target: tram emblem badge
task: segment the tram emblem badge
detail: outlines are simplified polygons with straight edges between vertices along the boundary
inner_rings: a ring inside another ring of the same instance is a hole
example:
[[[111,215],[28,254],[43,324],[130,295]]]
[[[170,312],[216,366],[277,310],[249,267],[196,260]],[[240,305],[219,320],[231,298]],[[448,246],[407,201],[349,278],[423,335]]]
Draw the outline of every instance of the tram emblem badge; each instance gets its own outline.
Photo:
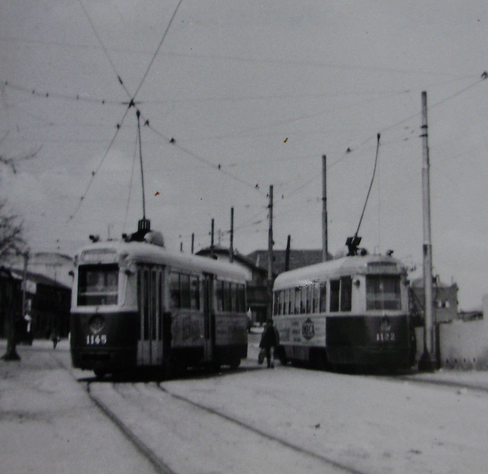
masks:
[[[310,340],[314,337],[315,333],[314,325],[313,321],[309,318],[303,322],[302,327],[302,335],[306,340]]]

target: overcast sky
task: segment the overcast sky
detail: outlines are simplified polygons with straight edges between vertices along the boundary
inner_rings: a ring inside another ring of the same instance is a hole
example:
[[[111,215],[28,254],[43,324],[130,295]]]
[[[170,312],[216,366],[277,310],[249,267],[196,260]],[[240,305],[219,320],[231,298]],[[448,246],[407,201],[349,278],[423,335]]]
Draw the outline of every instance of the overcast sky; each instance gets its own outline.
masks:
[[[433,269],[445,283],[458,282],[461,308],[481,306],[482,295],[488,292],[488,216],[484,208],[488,198],[488,82],[481,78],[487,68],[488,10],[485,0],[415,1],[193,0],[77,0],[0,0],[0,58],[1,70],[0,153],[3,159],[21,157],[39,149],[34,159],[18,163],[15,174],[10,166],[0,165],[0,190],[14,210],[23,217],[32,251],[55,250],[71,253],[95,232],[106,238],[134,231],[143,212],[136,107],[141,113],[142,156],[144,165],[146,217],[164,234],[168,248],[190,252],[191,234],[195,233],[195,250],[210,244],[211,219],[215,218],[216,242],[229,246],[230,208],[235,207],[235,246],[242,254],[267,247],[267,195],[271,184],[274,188],[274,248],[283,249],[290,234],[293,248],[321,248],[322,154],[327,154],[329,249],[333,254],[343,248],[346,237],[355,234],[373,173],[377,133],[381,134],[377,171],[359,235],[371,253],[391,250],[408,265],[422,266],[422,193],[421,92],[427,90],[431,168]],[[136,108],[126,105],[135,96]]]

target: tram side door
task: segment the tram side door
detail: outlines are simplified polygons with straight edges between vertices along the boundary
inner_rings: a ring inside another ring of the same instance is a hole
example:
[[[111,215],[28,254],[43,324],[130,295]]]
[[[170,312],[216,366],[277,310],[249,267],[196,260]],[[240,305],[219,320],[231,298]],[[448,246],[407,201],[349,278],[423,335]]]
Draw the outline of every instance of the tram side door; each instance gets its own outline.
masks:
[[[137,349],[137,361],[138,365],[158,365],[162,363],[163,347],[163,328],[164,288],[164,282],[165,278],[164,267],[143,265],[138,268],[138,302],[140,319],[139,324],[140,331]]]
[[[214,291],[215,287],[214,276],[211,274],[204,274],[203,281],[203,310],[204,316],[204,361],[212,361],[214,356],[215,342],[215,320],[214,297]]]

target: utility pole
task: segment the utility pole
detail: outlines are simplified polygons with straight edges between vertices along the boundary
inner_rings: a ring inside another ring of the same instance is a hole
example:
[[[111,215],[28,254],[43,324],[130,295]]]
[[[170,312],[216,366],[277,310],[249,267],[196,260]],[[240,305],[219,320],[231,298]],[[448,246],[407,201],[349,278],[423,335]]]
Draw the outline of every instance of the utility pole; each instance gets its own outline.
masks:
[[[231,211],[231,217],[230,236],[229,256],[229,260],[232,264],[233,261],[234,253],[233,245],[234,233],[234,209],[232,206]]]
[[[327,203],[327,178],[326,155],[322,155],[322,173],[323,171],[322,188],[323,191],[322,196],[322,253],[322,261],[324,262],[328,260],[328,226]]]
[[[212,217],[211,224],[211,238],[210,255],[212,259],[214,256],[214,220]]]
[[[196,234],[192,233],[191,240],[191,254],[194,254],[194,241],[195,235]]]
[[[291,242],[291,237],[289,234],[287,238],[287,243],[285,257],[285,271],[289,271],[290,267],[290,262]]]
[[[427,93],[423,90],[422,95],[422,140],[423,152],[422,181],[423,207],[423,235],[424,239],[423,250],[423,268],[424,290],[424,351],[419,362],[419,370],[433,372],[436,367],[434,348],[433,325],[433,304],[432,259],[431,228],[430,203],[430,164],[428,140],[427,99]]]
[[[273,185],[270,185],[269,192],[269,220],[268,243],[268,286],[268,320],[272,319],[272,297],[273,275]]]

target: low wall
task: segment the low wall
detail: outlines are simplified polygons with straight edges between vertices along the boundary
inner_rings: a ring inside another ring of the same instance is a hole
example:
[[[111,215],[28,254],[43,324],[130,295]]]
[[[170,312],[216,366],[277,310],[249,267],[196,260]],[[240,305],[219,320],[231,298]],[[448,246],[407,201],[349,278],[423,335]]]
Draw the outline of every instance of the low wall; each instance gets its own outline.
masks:
[[[486,319],[467,322],[461,321],[454,321],[449,324],[441,324],[439,328],[440,356],[441,367],[454,368],[488,370],[488,323]]]
[[[437,347],[438,356],[441,367],[468,370],[474,369],[481,370],[488,370],[488,294],[483,299],[483,320],[466,321],[456,320],[449,323],[443,323],[438,325],[438,329],[435,333],[438,340]],[[423,353],[423,328],[416,328],[417,344],[417,362]]]

